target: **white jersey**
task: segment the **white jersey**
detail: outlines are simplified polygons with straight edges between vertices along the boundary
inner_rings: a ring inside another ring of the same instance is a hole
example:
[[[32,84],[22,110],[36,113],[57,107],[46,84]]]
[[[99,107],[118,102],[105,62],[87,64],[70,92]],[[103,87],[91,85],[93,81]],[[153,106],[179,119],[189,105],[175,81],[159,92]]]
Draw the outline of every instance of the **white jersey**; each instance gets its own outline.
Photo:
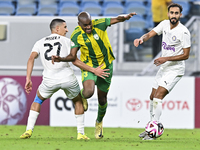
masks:
[[[152,29],[159,35],[162,34],[162,57],[175,56],[183,54],[183,48],[187,48],[191,46],[190,36],[190,32],[188,30],[184,25],[179,22],[179,23],[175,28],[171,29],[170,28],[170,21],[168,20],[163,20],[159,25]],[[163,70],[168,71],[172,70],[177,72],[178,74],[183,75],[185,71],[185,64],[184,60],[180,61],[168,61],[161,65],[161,69],[165,69]]]
[[[40,57],[44,68],[43,73],[43,80],[47,81],[47,83],[51,85],[57,83],[59,84],[60,83],[71,81],[76,79],[76,78],[73,71],[70,67],[69,63],[67,62],[56,62],[53,64],[52,65],[51,56],[53,55],[57,55],[61,57],[66,57],[70,52],[71,40],[63,36],[56,34],[52,34],[48,36],[47,36],[36,42],[32,50],[32,52],[37,52]]]

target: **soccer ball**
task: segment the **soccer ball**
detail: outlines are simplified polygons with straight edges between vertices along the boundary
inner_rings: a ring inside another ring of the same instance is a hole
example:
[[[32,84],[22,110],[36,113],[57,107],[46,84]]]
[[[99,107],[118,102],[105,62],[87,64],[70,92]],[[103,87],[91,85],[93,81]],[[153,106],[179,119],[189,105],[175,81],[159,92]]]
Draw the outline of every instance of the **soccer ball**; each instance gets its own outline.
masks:
[[[11,78],[3,78],[1,79],[0,80],[0,125],[14,125],[18,123],[23,117],[26,111],[26,107],[27,102],[25,93],[21,85],[15,80]]]
[[[157,138],[161,136],[162,135],[164,131],[164,127],[163,124],[157,121],[152,121],[148,122],[148,123],[145,129],[146,131],[149,136],[149,137],[153,138]]]

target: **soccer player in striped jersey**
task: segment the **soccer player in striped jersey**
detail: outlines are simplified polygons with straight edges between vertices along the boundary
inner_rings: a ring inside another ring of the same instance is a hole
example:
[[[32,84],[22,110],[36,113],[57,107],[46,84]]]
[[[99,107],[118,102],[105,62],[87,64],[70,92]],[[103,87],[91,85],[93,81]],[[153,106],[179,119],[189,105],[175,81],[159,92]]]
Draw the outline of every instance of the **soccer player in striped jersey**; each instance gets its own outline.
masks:
[[[70,54],[67,57],[63,58],[56,56],[52,56],[53,58],[52,60],[57,62],[62,61],[73,61],[73,64],[80,68],[82,72],[82,78],[83,88],[81,91],[81,96],[84,98],[90,98],[94,94],[95,86],[97,84],[98,102],[98,112],[96,121],[95,126],[95,135],[96,139],[101,139],[103,136],[103,119],[106,112],[107,106],[107,96],[111,82],[112,75],[113,71],[113,61],[115,58],[113,54],[112,48],[106,31],[107,27],[120,22],[125,22],[123,21],[128,20],[137,13],[132,13],[125,15],[120,15],[116,17],[112,18],[106,18],[96,19],[92,20],[90,14],[86,12],[81,12],[78,16],[78,25],[75,29],[71,36],[71,41],[72,41]],[[80,60],[77,57],[77,53],[80,48],[81,53]],[[96,69],[99,65],[102,70]]]

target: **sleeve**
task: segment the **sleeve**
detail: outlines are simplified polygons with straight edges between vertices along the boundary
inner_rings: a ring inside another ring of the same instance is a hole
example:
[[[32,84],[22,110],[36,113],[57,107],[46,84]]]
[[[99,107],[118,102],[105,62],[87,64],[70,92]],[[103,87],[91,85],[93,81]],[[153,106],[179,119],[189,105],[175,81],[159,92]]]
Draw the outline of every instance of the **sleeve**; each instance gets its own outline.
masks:
[[[191,47],[191,39],[190,32],[188,30],[184,30],[183,35],[182,47],[185,48]]]
[[[40,42],[36,42],[33,47],[31,52],[37,52],[39,56],[40,53],[39,44],[39,43]]]
[[[157,26],[152,29],[153,30],[159,35],[162,34],[163,30],[163,26],[164,22],[165,21],[160,22]]]
[[[105,18],[105,21],[106,27],[110,26],[111,18]]]
[[[93,24],[95,27],[104,31],[106,30],[109,25],[110,27],[110,22],[111,18],[100,18],[102,19],[97,19],[93,20]]]
[[[80,48],[81,46],[78,42],[78,37],[79,35],[76,30],[74,30],[71,36],[71,43],[70,41],[71,45],[71,48],[77,47]]]

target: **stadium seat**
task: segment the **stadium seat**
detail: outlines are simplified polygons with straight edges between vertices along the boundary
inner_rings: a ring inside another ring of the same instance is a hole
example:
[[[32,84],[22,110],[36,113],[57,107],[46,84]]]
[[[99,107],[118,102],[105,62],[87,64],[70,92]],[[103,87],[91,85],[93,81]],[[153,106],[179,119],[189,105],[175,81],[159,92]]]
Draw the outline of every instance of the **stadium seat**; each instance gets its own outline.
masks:
[[[50,5],[39,5],[37,12],[38,12],[37,15],[40,16],[53,16],[58,14],[58,6],[54,4]]]
[[[134,16],[125,22],[128,23],[129,28],[140,28],[144,29],[147,28],[148,24],[147,26],[146,21],[144,18],[144,17],[137,15]]]
[[[147,14],[147,9],[143,2],[137,1],[139,2],[130,2],[125,4],[125,13],[127,13],[128,14],[132,12],[136,12],[138,16],[139,15],[143,16]]]
[[[104,0],[80,0],[81,4],[85,3],[86,2],[95,2],[99,3],[103,1]]]
[[[98,16],[102,14],[102,8],[100,4],[98,2],[94,1],[87,1],[82,3],[81,4],[81,11],[85,11],[89,13],[90,13],[91,16]]]
[[[183,17],[187,16],[189,14],[190,10],[190,3],[186,1],[175,0],[172,2],[179,4],[183,7],[182,16]]]
[[[152,13],[147,13],[146,20],[146,28],[150,30],[154,27],[154,21],[153,23]]]
[[[143,2],[141,3],[147,2],[152,0],[125,0],[125,3],[134,2]]]
[[[25,5],[36,4],[36,0],[16,0],[17,5]]]
[[[58,2],[58,0],[37,0],[39,5],[51,5],[59,3]]]
[[[61,16],[73,16],[77,15],[80,11],[79,5],[75,2],[66,2],[62,3],[62,1],[59,5],[59,10],[58,15]]]
[[[140,28],[130,28],[126,30],[125,31],[125,42],[133,42],[136,38],[140,38],[145,32],[144,33],[144,29]]]
[[[121,3],[125,1],[123,0],[102,0],[103,3],[112,2],[120,2]]]
[[[0,2],[15,2],[17,0],[0,0]]]
[[[138,47],[133,46],[133,42],[136,38],[140,38],[145,32],[144,33],[144,29],[140,28],[130,28],[124,31],[124,42],[129,45],[129,50],[132,54],[135,61],[139,61],[140,58],[139,57],[138,50],[141,50],[143,47],[143,45],[139,45]]]
[[[37,11],[36,3],[32,4],[28,4],[24,5],[17,4],[16,13],[15,15],[35,15]]]
[[[77,4],[82,1],[80,0],[58,0],[59,6],[59,7],[66,2],[69,2]]]
[[[119,2],[107,2],[103,4],[103,13],[102,11],[103,16],[116,16],[120,14],[123,14],[124,12],[124,6]]]
[[[13,3],[8,1],[8,2],[3,1],[1,2],[0,3],[0,15],[13,15],[15,12],[15,7]]]

